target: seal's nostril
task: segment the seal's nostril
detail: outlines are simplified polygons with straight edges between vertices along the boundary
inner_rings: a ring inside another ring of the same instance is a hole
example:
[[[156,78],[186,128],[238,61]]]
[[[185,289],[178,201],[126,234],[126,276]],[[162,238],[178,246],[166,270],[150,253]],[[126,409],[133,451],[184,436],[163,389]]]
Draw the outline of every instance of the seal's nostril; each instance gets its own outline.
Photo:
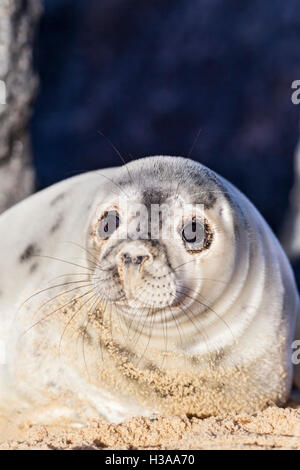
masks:
[[[140,265],[145,261],[149,259],[149,256],[147,255],[143,255],[131,256],[129,253],[125,252],[126,253],[122,253],[121,257],[123,261],[124,264],[128,264],[132,263],[138,265]]]
[[[131,256],[127,253],[123,253],[122,256],[122,258],[125,264],[128,264],[132,262]]]

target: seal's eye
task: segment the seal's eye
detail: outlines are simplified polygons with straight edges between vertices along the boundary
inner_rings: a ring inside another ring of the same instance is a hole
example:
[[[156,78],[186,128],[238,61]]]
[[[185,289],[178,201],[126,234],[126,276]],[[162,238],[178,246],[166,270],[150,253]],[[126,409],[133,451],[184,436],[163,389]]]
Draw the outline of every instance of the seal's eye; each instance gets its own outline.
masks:
[[[182,237],[188,251],[194,252],[198,252],[208,248],[212,244],[213,234],[206,220],[203,221],[197,220],[194,216],[191,221],[187,222],[184,226],[182,230]]]
[[[118,212],[115,210],[111,210],[113,211],[109,211],[105,212],[99,223],[98,228],[98,234],[101,239],[104,240],[108,239],[119,226],[120,224],[120,220]]]

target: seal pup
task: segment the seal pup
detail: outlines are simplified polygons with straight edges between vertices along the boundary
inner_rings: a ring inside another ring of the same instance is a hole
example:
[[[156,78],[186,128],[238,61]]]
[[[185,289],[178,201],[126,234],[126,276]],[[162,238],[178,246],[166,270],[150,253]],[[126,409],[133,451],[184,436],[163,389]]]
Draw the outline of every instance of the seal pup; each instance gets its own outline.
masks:
[[[186,414],[190,416],[207,416],[227,412],[253,412],[272,404],[283,405],[289,396],[293,374],[291,356],[298,306],[298,294],[290,265],[274,234],[248,199],[227,181],[201,164],[179,157],[155,156],[134,161],[122,167],[88,173],[66,180],[32,196],[0,216],[1,256],[0,295],[0,343],[3,351],[0,369],[0,401],[2,414],[18,411],[42,422],[62,418],[81,420],[99,415],[114,423],[134,415],[170,414]]]

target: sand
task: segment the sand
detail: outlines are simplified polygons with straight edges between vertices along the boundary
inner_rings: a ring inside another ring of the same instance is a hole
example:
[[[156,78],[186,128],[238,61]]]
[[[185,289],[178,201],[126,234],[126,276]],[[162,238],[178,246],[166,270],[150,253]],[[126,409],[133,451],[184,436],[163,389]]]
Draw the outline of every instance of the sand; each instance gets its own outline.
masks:
[[[7,426],[6,442],[0,442],[0,449],[60,449],[65,450],[80,449],[85,450],[94,449],[98,450],[109,449],[270,449],[300,449],[300,403],[290,402],[286,408],[271,407],[253,415],[224,415],[203,419],[182,417],[135,418],[118,425],[112,424],[99,420],[92,421],[81,427],[72,427],[65,424],[46,426],[34,425],[27,423],[17,428],[12,425]]]

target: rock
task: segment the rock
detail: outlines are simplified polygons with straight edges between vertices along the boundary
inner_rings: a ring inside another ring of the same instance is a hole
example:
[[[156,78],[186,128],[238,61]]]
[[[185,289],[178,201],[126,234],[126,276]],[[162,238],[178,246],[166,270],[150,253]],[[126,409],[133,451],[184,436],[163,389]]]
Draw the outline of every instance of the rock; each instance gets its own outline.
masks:
[[[34,187],[34,173],[31,163],[31,148],[28,130],[28,125],[32,110],[32,103],[37,87],[37,78],[33,70],[32,51],[35,27],[41,11],[40,0],[1,0],[0,5],[0,136],[0,213],[31,193]]]

